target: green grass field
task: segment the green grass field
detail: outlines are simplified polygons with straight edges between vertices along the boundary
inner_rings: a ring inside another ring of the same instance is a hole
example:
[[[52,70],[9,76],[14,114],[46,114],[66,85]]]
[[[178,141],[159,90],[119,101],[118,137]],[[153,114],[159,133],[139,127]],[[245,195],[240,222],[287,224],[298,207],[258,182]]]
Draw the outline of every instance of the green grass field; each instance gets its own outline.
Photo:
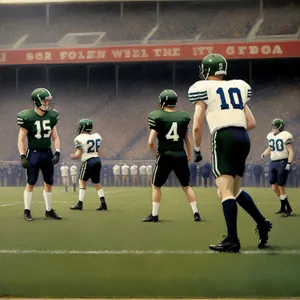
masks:
[[[23,220],[23,188],[1,188],[0,207],[0,296],[23,297],[128,297],[132,298],[167,297],[179,298],[198,297],[293,297],[300,296],[300,216],[299,189],[287,189],[295,214],[291,218],[284,218],[273,214],[279,207],[279,202],[270,189],[249,189],[262,211],[273,223],[273,229],[270,235],[269,248],[264,250],[257,250],[257,237],[254,232],[255,224],[240,208],[238,215],[239,235],[243,251],[239,254],[227,254],[211,253],[208,248],[208,244],[219,242],[225,232],[225,224],[220,203],[216,196],[216,188],[196,188],[198,206],[204,222],[194,223],[190,206],[179,188],[164,188],[162,202],[159,215],[162,222],[156,223],[142,223],[141,218],[146,217],[151,211],[151,188],[109,188],[105,189],[109,211],[94,211],[99,203],[94,189],[88,188],[83,211],[70,211],[69,206],[77,202],[77,193],[71,192],[65,193],[62,187],[56,187],[53,193],[53,206],[64,219],[60,221],[44,219],[44,205],[41,188],[35,188],[31,210],[35,220],[30,223]]]

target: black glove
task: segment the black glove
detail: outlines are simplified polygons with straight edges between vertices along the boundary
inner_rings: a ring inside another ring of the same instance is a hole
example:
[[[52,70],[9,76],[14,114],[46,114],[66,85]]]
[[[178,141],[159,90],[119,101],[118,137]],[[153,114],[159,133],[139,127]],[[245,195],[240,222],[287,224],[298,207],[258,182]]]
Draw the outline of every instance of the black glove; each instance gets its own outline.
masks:
[[[60,158],[60,152],[59,151],[55,151],[55,152],[52,159],[52,164],[54,165],[58,163]]]
[[[200,150],[198,151],[195,150],[195,154],[196,158],[194,162],[200,162],[203,158],[203,157]]]
[[[19,156],[21,157],[21,164],[24,169],[27,169],[29,167],[29,163],[27,158],[26,155],[22,154],[24,155]]]

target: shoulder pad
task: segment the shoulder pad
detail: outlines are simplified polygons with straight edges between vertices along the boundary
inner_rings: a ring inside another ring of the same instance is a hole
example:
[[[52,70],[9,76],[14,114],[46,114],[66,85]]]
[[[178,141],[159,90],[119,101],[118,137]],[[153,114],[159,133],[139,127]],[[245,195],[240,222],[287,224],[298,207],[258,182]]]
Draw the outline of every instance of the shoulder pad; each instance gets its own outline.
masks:
[[[207,101],[208,99],[208,90],[211,84],[211,82],[202,80],[204,81],[198,81],[196,82],[189,88],[188,93],[188,97],[190,102],[194,103],[200,101]]]

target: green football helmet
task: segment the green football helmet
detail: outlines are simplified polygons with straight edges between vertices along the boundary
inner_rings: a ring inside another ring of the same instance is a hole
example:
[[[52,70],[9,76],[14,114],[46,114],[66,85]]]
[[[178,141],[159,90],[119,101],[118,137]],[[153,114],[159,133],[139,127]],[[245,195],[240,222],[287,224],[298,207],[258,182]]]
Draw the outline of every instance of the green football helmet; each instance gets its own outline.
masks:
[[[177,100],[177,95],[175,91],[167,89],[167,90],[162,91],[159,96],[159,105],[162,110],[165,106],[168,107],[174,108],[176,106]]]
[[[88,119],[81,119],[78,124],[78,128],[77,130],[78,134],[81,134],[83,132],[91,132],[93,127],[93,123],[92,120]]]
[[[44,88],[36,88],[31,94],[31,100],[32,100],[34,105],[40,109],[45,112],[53,109],[54,105],[53,99],[51,94],[50,91]]]
[[[203,58],[203,59],[200,66],[200,78],[205,80],[210,76],[222,75],[226,75],[227,73],[227,69],[228,65],[227,61],[222,55],[218,54],[210,54]]]
[[[282,119],[277,118],[273,120],[272,123],[272,129],[273,133],[280,132],[284,130],[285,125]]]

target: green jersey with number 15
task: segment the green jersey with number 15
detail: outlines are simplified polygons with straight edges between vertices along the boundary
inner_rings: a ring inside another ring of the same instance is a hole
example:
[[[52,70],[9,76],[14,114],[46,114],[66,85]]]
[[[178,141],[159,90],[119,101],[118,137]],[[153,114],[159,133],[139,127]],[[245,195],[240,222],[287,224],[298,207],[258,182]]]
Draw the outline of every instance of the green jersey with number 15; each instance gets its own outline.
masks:
[[[53,127],[57,124],[59,118],[59,114],[56,110],[52,110],[48,111],[42,116],[38,115],[33,109],[24,110],[20,112],[17,116],[17,122],[19,126],[28,130],[27,139],[28,137],[28,147],[31,149],[51,149],[51,136]]]
[[[188,113],[183,111],[169,112],[162,110],[156,110],[149,113],[148,118],[148,124],[150,128],[158,132],[157,136],[158,142],[158,153],[161,154],[167,151],[184,151],[184,141],[187,130],[188,132],[189,123],[191,119]]]

